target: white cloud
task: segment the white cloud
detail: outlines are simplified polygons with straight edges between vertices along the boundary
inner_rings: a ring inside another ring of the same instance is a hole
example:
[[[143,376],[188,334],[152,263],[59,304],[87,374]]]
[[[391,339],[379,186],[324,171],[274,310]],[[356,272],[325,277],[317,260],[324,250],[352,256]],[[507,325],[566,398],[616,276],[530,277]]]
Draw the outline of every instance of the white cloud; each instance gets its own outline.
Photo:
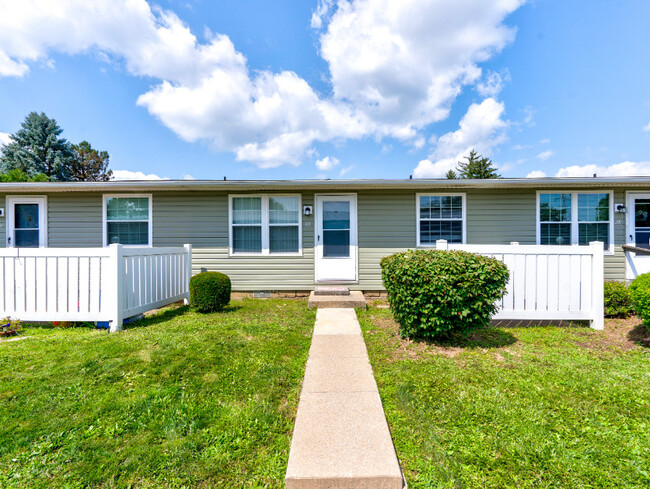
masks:
[[[498,102],[491,97],[478,104],[472,104],[459,123],[459,129],[445,134],[438,139],[435,151],[429,158],[420,161],[414,171],[414,177],[442,177],[447,171],[456,167],[458,162],[473,149],[484,156],[489,154],[494,147],[505,141],[505,133],[508,123],[503,118],[505,108],[503,103]]]
[[[168,180],[168,178],[164,178],[159,176],[155,174],[146,174],[140,171],[118,170],[113,170],[113,179],[116,180]]]
[[[606,167],[593,164],[583,165],[576,165],[562,168],[556,173],[555,177],[590,177],[596,174],[600,177],[609,176],[607,177],[622,176],[650,176],[650,161],[635,162],[629,161],[625,161],[620,163],[611,165]]]
[[[487,2],[483,0],[429,0],[359,0],[352,2],[339,0],[325,32],[321,36],[321,55],[329,64],[335,97],[340,100],[351,101],[357,110],[379,125],[376,132],[402,139],[413,137],[416,130],[426,125],[447,118],[451,104],[463,87],[480,79],[481,73],[478,63],[487,60],[514,39],[515,30],[504,25],[503,20],[524,2],[519,0],[500,0]]]
[[[448,117],[450,105],[465,86],[480,82],[483,92],[494,92],[501,82],[491,75],[482,80],[479,64],[491,58],[514,39],[515,30],[503,24],[504,18],[519,7],[524,0],[455,0],[400,0],[321,0],[310,22],[319,29],[320,53],[329,64],[332,95],[320,96],[305,80],[293,72],[250,71],[245,56],[237,50],[227,35],[207,33],[207,40],[201,43],[177,14],[140,0],[95,0],[26,1],[0,0],[0,76],[25,76],[33,63],[48,63],[53,51],[73,55],[91,52],[110,62],[123,62],[128,73],[155,79],[152,87],[136,101],[186,142],[205,141],[216,149],[233,152],[239,161],[249,161],[263,168],[300,163],[315,143],[370,137],[380,140],[388,136],[420,145],[422,128]]]
[[[318,169],[323,171],[327,171],[340,164],[340,162],[337,158],[328,156],[324,158],[316,161],[315,164]]]
[[[547,175],[544,171],[538,170],[536,170],[531,172],[525,177],[528,178],[543,178],[547,177]]]
[[[354,165],[352,165],[345,168],[342,168],[339,173],[339,177],[343,177],[344,176],[354,169]]]
[[[548,160],[551,157],[555,154],[552,150],[547,150],[540,153],[536,156],[539,160],[544,161]]]
[[[195,180],[195,179],[192,175],[188,174],[184,174],[182,178],[184,180]]]
[[[332,9],[334,0],[319,0],[316,10],[312,14],[311,20],[310,24],[312,28],[317,29],[321,28],[326,17],[331,10]]]
[[[495,97],[500,93],[506,81],[510,81],[510,76],[509,71],[505,70],[503,75],[496,72],[490,72],[476,85],[476,89],[481,96],[486,97]]]
[[[645,132],[650,132],[650,123],[649,123],[641,129],[644,131]]]
[[[548,144],[550,143],[550,139],[543,139],[538,142],[541,144]]]
[[[0,148],[5,145],[7,145],[10,141],[10,135],[11,134],[7,133],[0,132]]]

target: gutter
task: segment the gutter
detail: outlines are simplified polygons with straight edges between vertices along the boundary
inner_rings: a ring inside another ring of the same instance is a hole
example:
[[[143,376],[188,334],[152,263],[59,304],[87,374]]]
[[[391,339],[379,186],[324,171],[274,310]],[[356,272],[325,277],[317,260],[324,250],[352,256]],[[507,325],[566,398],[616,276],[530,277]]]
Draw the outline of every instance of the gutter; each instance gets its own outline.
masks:
[[[238,191],[282,190],[295,189],[320,191],[343,190],[384,190],[505,189],[555,189],[596,188],[628,188],[633,187],[650,189],[650,176],[634,177],[559,178],[543,178],[535,179],[529,178],[458,180],[440,179],[386,179],[342,180],[153,180],[131,181],[127,180],[106,182],[24,182],[0,183],[0,193],[70,192],[104,191],[108,192],[125,191]]]

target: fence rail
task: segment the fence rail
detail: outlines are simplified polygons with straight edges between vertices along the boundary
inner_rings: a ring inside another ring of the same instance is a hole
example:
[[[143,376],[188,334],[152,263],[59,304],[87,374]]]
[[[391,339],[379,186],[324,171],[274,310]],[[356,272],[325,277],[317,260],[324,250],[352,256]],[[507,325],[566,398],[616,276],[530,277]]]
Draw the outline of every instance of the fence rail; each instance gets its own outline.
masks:
[[[111,331],[120,330],[124,319],[170,303],[189,298],[189,280],[191,276],[191,245],[172,248],[128,248],[121,245],[112,245],[106,248],[40,248],[36,249],[12,248],[0,249],[0,317],[9,316],[26,321],[109,321]]]
[[[603,243],[594,241],[587,246],[555,246],[521,245],[514,243],[507,245],[479,245],[449,244],[444,240],[438,240],[436,244],[437,249],[462,250],[493,257],[501,261],[508,267],[510,274],[506,294],[498,305],[499,311],[493,318],[498,319],[549,320],[589,320],[593,329],[604,329],[604,259]]]

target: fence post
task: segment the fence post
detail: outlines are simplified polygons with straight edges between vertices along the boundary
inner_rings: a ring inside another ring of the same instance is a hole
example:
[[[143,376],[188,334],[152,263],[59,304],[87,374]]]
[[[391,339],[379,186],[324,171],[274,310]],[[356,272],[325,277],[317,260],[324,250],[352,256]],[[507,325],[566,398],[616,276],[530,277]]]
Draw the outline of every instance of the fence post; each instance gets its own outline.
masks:
[[[595,241],[589,243],[592,250],[592,310],[593,318],[590,322],[591,328],[598,330],[604,329],[604,243]]]
[[[112,300],[109,304],[110,316],[110,332],[114,332],[122,330],[123,322],[123,299],[124,295],[123,286],[124,267],[123,258],[123,249],[121,244],[111,244],[109,247],[109,268],[112,278],[111,283],[107,284],[112,290],[109,296]]]
[[[192,274],[192,244],[183,244],[186,251],[186,281],[185,285],[186,289],[186,297],[184,300],[184,304],[188,306],[190,298],[189,291],[189,282],[191,278]]]
[[[448,251],[448,245],[447,240],[442,239],[440,240],[436,240],[436,249],[439,250]]]

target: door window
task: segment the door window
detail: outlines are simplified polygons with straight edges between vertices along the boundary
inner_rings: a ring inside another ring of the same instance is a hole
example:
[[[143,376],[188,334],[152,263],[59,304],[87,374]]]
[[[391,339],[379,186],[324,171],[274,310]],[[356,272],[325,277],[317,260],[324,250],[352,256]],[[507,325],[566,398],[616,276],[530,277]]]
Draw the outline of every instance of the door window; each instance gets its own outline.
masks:
[[[323,204],[323,221],[322,225],[323,231],[323,257],[334,258],[346,258],[350,256],[350,201],[325,201]]]
[[[14,216],[15,221],[14,230],[14,237],[15,241],[14,246],[19,247],[39,247],[40,240],[39,231],[39,205],[34,203],[16,203],[14,207]]]

